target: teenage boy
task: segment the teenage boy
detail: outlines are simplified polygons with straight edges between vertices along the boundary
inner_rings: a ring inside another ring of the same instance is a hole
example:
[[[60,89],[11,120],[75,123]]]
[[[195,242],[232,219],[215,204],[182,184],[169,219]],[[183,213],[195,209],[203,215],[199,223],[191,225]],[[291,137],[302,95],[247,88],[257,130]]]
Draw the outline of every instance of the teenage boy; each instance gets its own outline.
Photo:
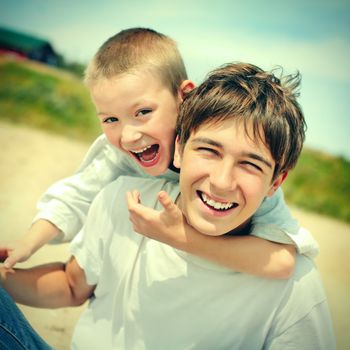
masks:
[[[289,280],[273,280],[235,272],[143,236],[135,235],[128,217],[128,208],[132,213],[140,198],[146,206],[157,209],[156,195],[164,190],[183,212],[187,222],[204,235],[227,237],[250,233],[252,217],[266,196],[271,196],[285,179],[285,175],[295,164],[303,146],[305,125],[303,114],[296,100],[295,90],[299,83],[299,75],[285,77],[281,80],[251,64],[227,64],[212,72],[203,84],[189,94],[182,105],[177,126],[177,136],[174,165],[180,168],[180,184],[162,179],[150,179],[131,177],[121,177],[101,191],[93,202],[84,228],[71,243],[72,256],[67,264],[52,264],[25,270],[1,269],[1,283],[17,302],[43,307],[54,307],[78,305],[90,298],[90,304],[77,323],[72,342],[74,349],[161,349],[336,349],[327,302],[318,273],[311,259],[297,254],[295,271]],[[123,205],[127,191],[128,207]]]
[[[194,87],[193,83],[188,79],[183,61],[175,43],[168,37],[149,29],[139,28],[132,28],[123,31],[110,38],[102,45],[89,65],[86,74],[85,81],[91,93],[105,136],[99,138],[92,147],[79,171],[74,175],[55,184],[45,194],[38,205],[40,210],[27,234],[20,241],[0,245],[8,256],[4,266],[11,267],[17,262],[25,260],[43,245],[52,239],[70,241],[79,231],[85,221],[88,210],[95,195],[106,185],[123,174],[145,177],[161,176],[175,181],[179,178],[172,165],[175,135],[175,125],[179,107],[184,95]],[[270,199],[265,201],[255,217],[252,235],[248,237],[219,238],[215,240],[197,233],[183,220],[176,220],[173,216],[170,221],[175,223],[170,229],[166,226],[158,225],[155,230],[152,226],[153,237],[185,251],[219,263],[238,271],[275,278],[287,278],[293,272],[295,248],[301,253],[313,255],[317,252],[317,245],[307,231],[299,230],[296,221],[292,218],[280,190]],[[151,223],[147,222],[147,233],[151,234]]]

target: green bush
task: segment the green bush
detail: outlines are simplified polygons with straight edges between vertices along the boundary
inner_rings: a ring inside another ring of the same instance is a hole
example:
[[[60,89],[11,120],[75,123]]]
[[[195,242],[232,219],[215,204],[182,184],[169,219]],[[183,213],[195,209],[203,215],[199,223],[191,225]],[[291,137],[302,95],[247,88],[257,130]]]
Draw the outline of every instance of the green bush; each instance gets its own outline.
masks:
[[[88,140],[92,140],[100,131],[94,108],[87,90],[80,80],[66,72],[37,64],[5,60],[0,62],[0,118],[1,118],[13,123],[19,123],[46,129],[56,132],[67,134],[78,139]]]
[[[302,153],[298,163],[295,169],[291,171],[286,181],[283,185],[286,200],[290,203],[299,207],[337,218],[350,223],[350,162],[342,157],[334,157],[317,151],[305,149]]]

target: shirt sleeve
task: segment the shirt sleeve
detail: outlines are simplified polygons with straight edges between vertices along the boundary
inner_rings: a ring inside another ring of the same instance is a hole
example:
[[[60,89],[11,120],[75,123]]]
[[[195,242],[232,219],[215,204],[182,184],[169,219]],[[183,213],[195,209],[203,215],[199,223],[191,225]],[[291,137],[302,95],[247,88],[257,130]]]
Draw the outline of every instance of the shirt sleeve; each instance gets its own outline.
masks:
[[[76,259],[80,267],[84,270],[88,284],[95,285],[98,283],[102,268],[106,247],[113,231],[113,226],[111,222],[111,206],[114,204],[113,197],[117,192],[113,191],[109,191],[109,187],[105,187],[95,198],[90,207],[86,221],[83,227],[70,243],[69,248],[70,252]]]
[[[315,306],[307,315],[297,322],[292,325],[282,333],[272,338],[268,338],[268,342],[263,348],[267,350],[278,350],[282,349],[287,350],[336,350],[336,345],[335,338],[328,309],[327,302],[323,301]]]
[[[279,349],[324,350],[328,349],[335,350],[335,338],[331,315],[326,295],[319,272],[311,259],[302,255],[296,255],[296,264],[294,274],[284,283],[284,291],[281,290],[279,294],[280,299],[276,305],[277,307],[273,313],[273,319],[268,332],[265,338],[265,342],[263,349],[275,350]]]
[[[51,222],[61,230],[62,234],[57,237],[56,242],[69,241],[79,232],[83,225],[91,203],[97,194],[101,189],[121,175],[132,173],[132,169],[129,168],[129,164],[123,161],[123,155],[114,147],[109,144],[105,135],[101,135],[91,146],[77,172],[71,176],[52,184],[42,196],[37,204],[38,212],[33,221],[40,219],[45,219]]]
[[[282,190],[280,187],[271,198],[269,197],[265,199],[253,217],[253,226],[251,234],[264,239],[279,243],[296,245],[295,246],[298,252],[313,258],[318,255],[319,249],[318,244],[309,231],[299,226],[298,222],[292,216],[290,211],[285,202]]]

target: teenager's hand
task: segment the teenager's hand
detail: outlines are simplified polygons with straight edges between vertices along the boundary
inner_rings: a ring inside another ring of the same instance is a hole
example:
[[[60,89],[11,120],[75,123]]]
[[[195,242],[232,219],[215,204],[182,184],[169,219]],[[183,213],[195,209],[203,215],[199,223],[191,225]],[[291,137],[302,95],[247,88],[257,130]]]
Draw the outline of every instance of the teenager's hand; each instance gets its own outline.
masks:
[[[133,224],[133,227],[136,232],[148,237],[176,247],[180,243],[184,243],[186,240],[185,227],[187,223],[181,211],[165,191],[158,192],[158,199],[164,210],[159,211],[143,206],[140,200],[140,195],[138,191],[132,191],[127,193],[127,200],[130,220]]]
[[[23,240],[19,240],[2,244],[0,246],[0,262],[4,262],[4,266],[7,268],[13,268],[16,263],[26,261],[32,254],[32,248],[30,244],[24,239]]]

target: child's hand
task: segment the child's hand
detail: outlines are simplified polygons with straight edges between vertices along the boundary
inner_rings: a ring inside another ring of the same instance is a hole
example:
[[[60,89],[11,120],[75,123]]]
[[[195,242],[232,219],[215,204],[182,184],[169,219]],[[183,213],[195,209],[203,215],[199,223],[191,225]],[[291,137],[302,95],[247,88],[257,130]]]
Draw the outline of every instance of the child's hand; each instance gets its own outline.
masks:
[[[7,268],[13,268],[16,263],[25,261],[31,256],[32,252],[31,248],[25,240],[20,240],[11,242],[0,245],[0,262],[4,262],[4,266]]]
[[[171,199],[166,192],[162,191],[158,193],[158,199],[165,210],[159,211],[143,206],[140,201],[140,195],[138,191],[127,192],[127,200],[130,217],[129,217],[135,231],[143,235],[170,245],[176,246],[176,243],[182,243],[186,240],[186,236],[184,228],[187,223],[181,211]]]
[[[0,262],[4,262],[8,256],[7,250],[0,247]]]

